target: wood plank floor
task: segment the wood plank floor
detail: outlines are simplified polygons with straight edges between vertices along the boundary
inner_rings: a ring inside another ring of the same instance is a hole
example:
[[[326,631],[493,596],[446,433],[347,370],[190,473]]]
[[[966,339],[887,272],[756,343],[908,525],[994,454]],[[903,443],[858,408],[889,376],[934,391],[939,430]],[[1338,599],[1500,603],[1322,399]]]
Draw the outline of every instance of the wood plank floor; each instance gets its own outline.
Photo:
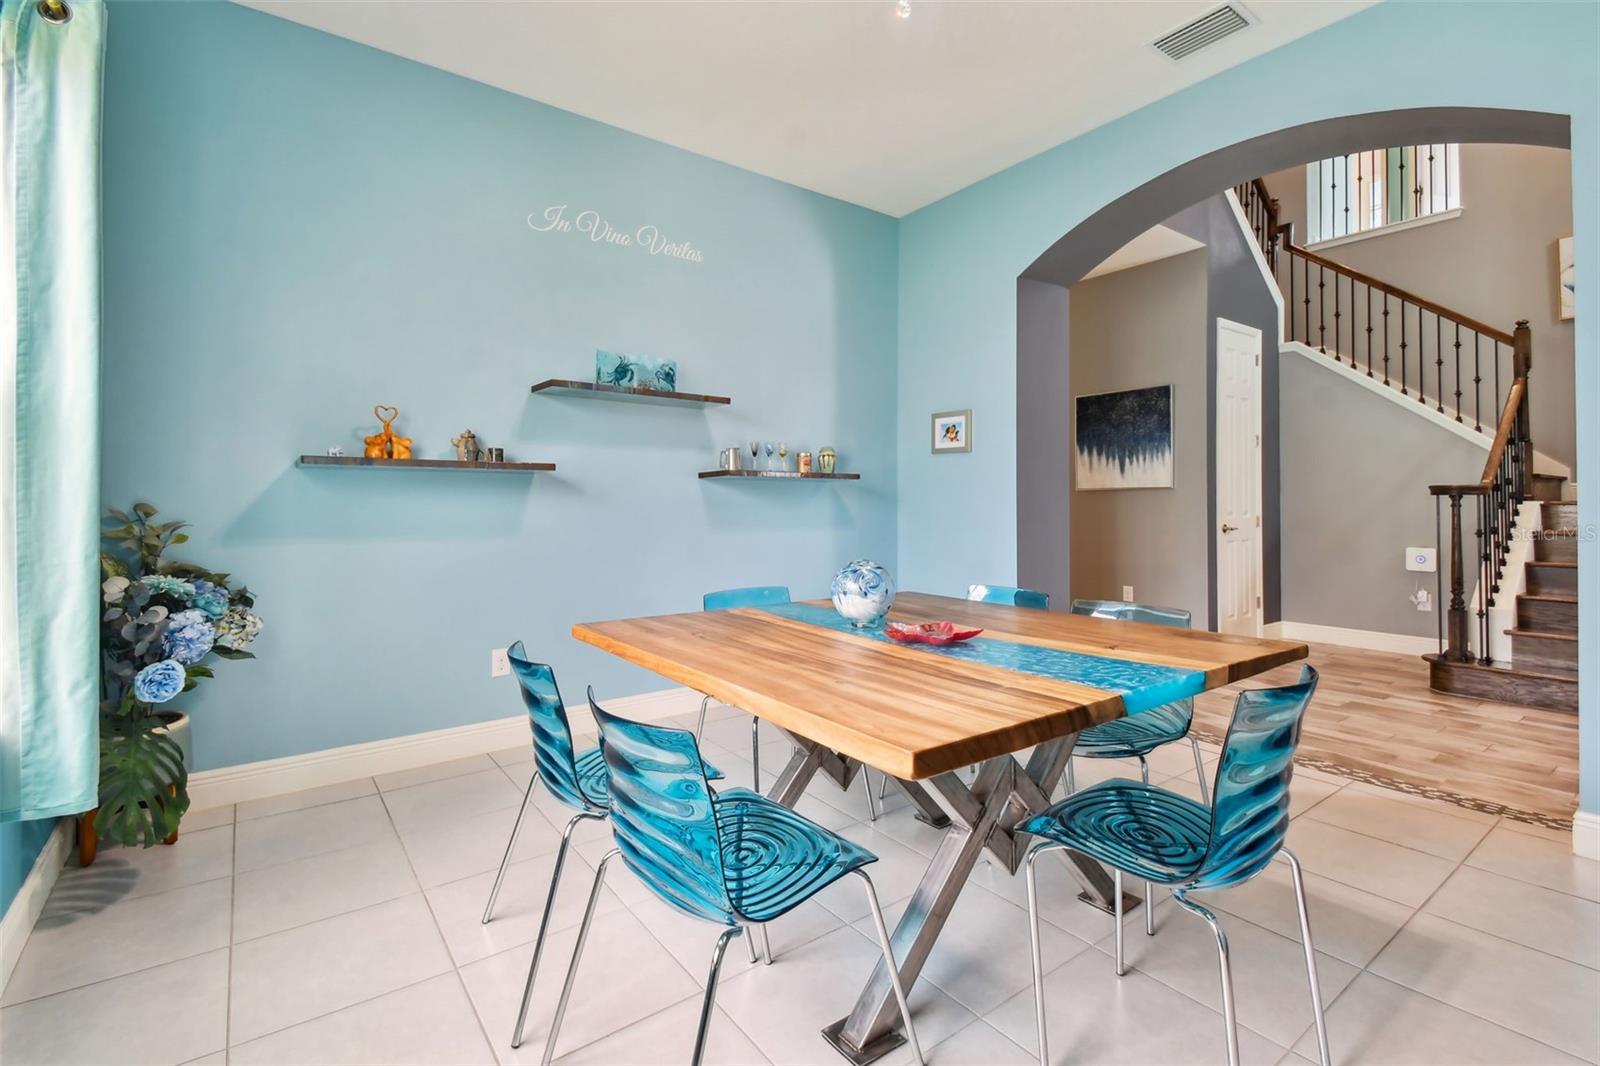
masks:
[[[1300,751],[1307,760],[1363,778],[1490,805],[1569,823],[1577,803],[1577,717],[1569,713],[1468,699],[1435,692],[1427,687],[1427,666],[1417,657],[1312,643],[1309,662],[1319,670],[1322,679],[1306,718]],[[1293,682],[1298,677],[1299,663],[1275,669],[1243,683],[1207,693],[1196,699],[1196,730],[1204,737],[1219,740],[1226,730],[1238,690]]]

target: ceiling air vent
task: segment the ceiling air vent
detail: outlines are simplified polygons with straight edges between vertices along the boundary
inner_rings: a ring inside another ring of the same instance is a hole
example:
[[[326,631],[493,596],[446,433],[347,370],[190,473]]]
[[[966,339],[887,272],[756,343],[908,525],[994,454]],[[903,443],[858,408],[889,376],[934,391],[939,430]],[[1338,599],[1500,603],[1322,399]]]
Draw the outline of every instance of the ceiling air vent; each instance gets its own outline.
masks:
[[[1181,60],[1225,37],[1232,35],[1250,25],[1250,19],[1236,6],[1228,4],[1218,8],[1156,40],[1153,46],[1173,60]]]

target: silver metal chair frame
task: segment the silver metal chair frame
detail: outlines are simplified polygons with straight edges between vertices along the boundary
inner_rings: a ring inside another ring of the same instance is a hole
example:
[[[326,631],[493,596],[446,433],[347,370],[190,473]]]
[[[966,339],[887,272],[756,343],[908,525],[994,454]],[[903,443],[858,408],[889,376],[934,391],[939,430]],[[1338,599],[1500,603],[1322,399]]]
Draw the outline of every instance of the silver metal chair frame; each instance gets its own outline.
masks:
[[[606,853],[599,863],[543,1053],[542,1066],[550,1065],[608,865],[621,852],[614,848]],[[891,974],[894,993],[916,1063],[923,1066],[922,1052],[912,1024],[908,1002],[898,974],[888,931],[874,886],[869,875],[862,868],[851,871],[862,878],[877,932],[885,964]],[[705,987],[690,1066],[701,1066],[706,1045],[718,978],[727,943],[732,937],[746,932],[746,926],[731,926],[720,934],[715,944]],[[758,929],[765,938],[764,926],[756,925]]]
[[[1026,876],[1039,1060],[1042,1066],[1049,1062],[1046,1014],[1043,986],[1043,968],[1035,867],[1037,857],[1052,850],[1065,850],[1064,845],[1045,841],[1030,849],[1024,863]],[[1285,847],[1278,850],[1290,865],[1322,1066],[1330,1066],[1331,1059],[1309,915],[1306,902],[1302,870],[1297,858]],[[1171,893],[1177,905],[1207,921],[1217,942],[1229,1066],[1239,1066],[1237,1022],[1228,942],[1219,920],[1211,910],[1187,897],[1181,889]],[[1114,916],[1115,973],[1120,977],[1125,974],[1121,884],[1122,871],[1113,869],[1115,887]],[[1145,904],[1148,929],[1151,904],[1147,893]]]

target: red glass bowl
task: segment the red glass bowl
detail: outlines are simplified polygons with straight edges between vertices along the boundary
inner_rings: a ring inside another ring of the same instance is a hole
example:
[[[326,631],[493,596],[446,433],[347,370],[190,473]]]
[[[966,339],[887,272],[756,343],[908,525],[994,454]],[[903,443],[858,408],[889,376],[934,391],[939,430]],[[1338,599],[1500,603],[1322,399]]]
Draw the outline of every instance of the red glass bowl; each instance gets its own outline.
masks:
[[[949,645],[963,642],[983,633],[982,628],[960,628],[948,620],[920,624],[888,623],[884,630],[890,638],[905,643],[922,643],[934,645]]]

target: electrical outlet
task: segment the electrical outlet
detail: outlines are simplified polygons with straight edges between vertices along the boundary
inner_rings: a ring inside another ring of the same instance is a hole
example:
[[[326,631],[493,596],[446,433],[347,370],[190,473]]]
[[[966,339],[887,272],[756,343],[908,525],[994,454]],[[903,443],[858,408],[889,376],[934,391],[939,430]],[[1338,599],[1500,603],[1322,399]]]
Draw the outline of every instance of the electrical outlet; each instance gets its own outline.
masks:
[[[1420,612],[1431,612],[1433,608],[1430,591],[1423,589],[1418,589],[1410,598],[1416,608]]]
[[[507,648],[497,648],[491,650],[491,678],[509,676],[511,672]]]
[[[1122,587],[1122,599],[1127,602],[1132,602],[1134,599],[1134,591],[1133,586],[1126,585]]]

